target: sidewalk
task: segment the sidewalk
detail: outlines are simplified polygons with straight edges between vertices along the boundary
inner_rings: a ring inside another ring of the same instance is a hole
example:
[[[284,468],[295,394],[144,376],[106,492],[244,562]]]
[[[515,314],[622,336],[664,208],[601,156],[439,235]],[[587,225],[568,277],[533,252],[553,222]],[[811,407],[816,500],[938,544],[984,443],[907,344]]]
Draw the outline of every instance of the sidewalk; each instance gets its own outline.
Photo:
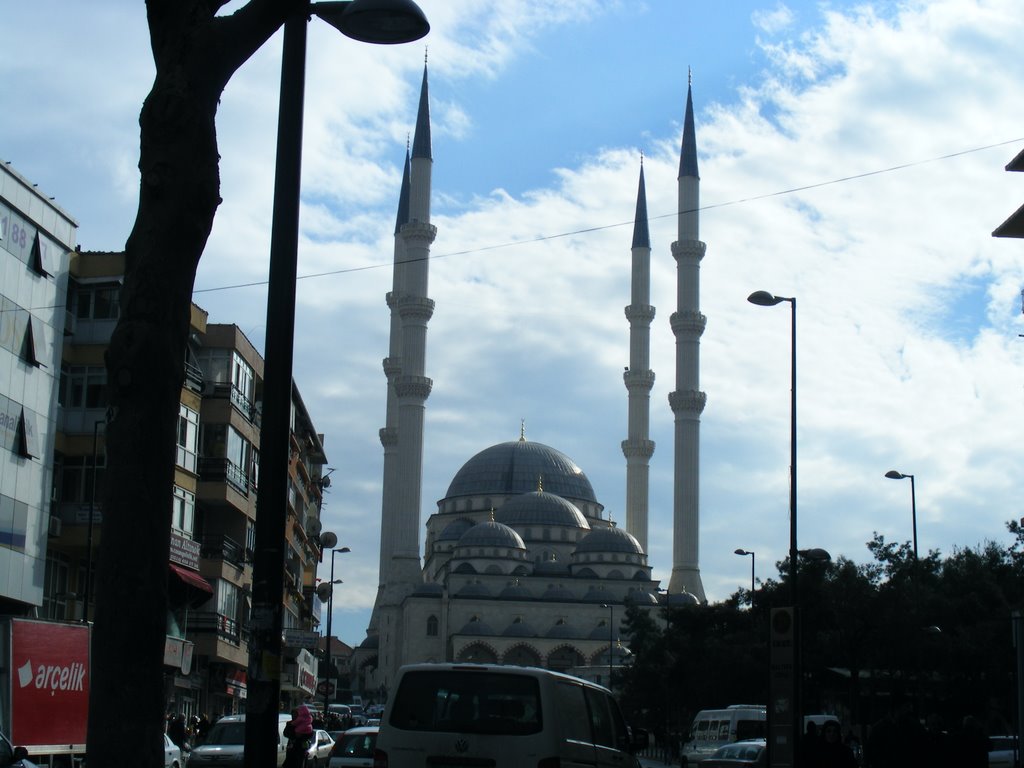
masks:
[[[642,768],[666,768],[666,766],[673,765],[678,766],[678,762],[674,763],[665,763],[662,758],[658,758],[643,756],[639,756],[638,759]]]

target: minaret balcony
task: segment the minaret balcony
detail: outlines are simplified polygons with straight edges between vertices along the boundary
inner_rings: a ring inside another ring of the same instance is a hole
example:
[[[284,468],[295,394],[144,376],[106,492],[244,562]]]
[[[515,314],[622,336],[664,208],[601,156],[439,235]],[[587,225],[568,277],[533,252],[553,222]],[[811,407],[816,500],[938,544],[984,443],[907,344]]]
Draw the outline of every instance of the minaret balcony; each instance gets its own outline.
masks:
[[[705,392],[694,390],[686,390],[684,391],[676,391],[669,393],[668,397],[671,410],[675,413],[690,413],[701,414],[706,404],[707,397]]]
[[[650,370],[638,370],[628,369],[623,373],[623,378],[626,388],[631,391],[635,389],[647,390],[651,390],[655,381],[655,373]]]
[[[706,244],[698,240],[682,240],[673,242],[671,248],[673,256],[678,262],[683,261],[698,263],[703,259],[706,249]]]
[[[707,321],[707,317],[698,311],[688,310],[681,310],[673,313],[670,318],[670,324],[673,332],[677,337],[681,334],[687,334],[694,335],[698,337],[702,335],[705,329]]]
[[[636,305],[632,304],[625,307],[625,316],[631,323],[635,321],[643,322],[649,325],[653,320],[656,313],[655,307],[651,305]]]

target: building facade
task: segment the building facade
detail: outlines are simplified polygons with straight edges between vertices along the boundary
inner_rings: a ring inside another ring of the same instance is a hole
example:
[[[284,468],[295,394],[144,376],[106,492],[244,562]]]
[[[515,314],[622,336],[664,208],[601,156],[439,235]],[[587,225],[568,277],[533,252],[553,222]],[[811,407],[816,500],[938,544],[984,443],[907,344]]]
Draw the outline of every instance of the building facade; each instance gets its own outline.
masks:
[[[64,304],[69,256],[75,246],[77,223],[7,164],[0,166],[0,370],[0,434],[4,448],[0,465],[0,612],[26,616],[39,609],[58,592],[47,590],[46,552],[49,535],[54,532],[50,514],[54,448],[58,427],[56,406],[65,315]],[[67,600],[66,593],[56,599]]]

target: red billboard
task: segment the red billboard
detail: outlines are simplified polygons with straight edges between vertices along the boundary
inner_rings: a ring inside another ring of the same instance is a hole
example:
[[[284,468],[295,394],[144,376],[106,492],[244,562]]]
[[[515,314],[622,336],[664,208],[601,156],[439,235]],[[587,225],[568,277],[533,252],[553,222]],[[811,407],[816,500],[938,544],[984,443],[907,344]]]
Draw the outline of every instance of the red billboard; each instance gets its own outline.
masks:
[[[89,684],[89,629],[86,625],[16,619],[11,619],[11,741],[16,745],[29,747],[43,745],[65,748],[84,745],[86,740]]]

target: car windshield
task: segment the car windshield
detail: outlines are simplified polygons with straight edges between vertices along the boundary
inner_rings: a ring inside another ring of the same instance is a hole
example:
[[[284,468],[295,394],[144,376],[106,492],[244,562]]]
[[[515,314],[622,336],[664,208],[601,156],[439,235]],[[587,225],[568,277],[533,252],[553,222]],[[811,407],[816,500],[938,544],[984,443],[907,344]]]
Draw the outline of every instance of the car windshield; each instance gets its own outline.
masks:
[[[245,722],[218,722],[211,729],[208,735],[204,741],[204,745],[236,745],[245,743]]]
[[[526,675],[500,674],[485,672],[416,671],[407,673],[403,678],[389,719],[390,724],[405,730],[436,731],[488,734],[527,734],[540,732],[542,719],[539,687],[535,678]]]

